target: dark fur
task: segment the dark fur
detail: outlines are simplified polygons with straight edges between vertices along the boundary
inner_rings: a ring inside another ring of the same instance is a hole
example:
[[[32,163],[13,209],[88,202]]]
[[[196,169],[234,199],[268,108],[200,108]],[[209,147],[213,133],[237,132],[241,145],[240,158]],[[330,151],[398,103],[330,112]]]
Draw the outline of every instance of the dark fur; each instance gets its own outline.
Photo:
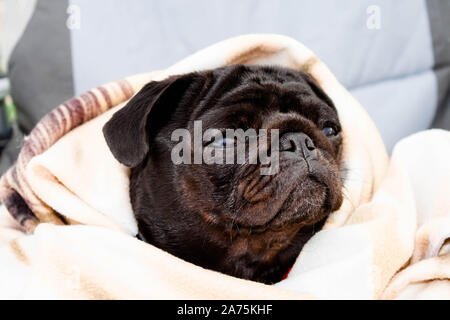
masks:
[[[116,113],[103,129],[105,138],[114,156],[122,163],[131,167],[130,194],[140,233],[147,242],[192,263],[238,277],[268,283],[278,282],[295,260],[305,242],[321,228],[328,214],[340,207],[342,200],[342,188],[339,167],[341,140],[339,119],[333,103],[309,76],[302,72],[276,67],[268,67],[235,65],[218,69],[172,77],[163,81],[149,83],[122,109]],[[176,142],[171,142],[171,132],[178,128],[188,128],[192,133],[194,120],[203,120],[203,130],[210,128],[279,128],[281,140],[280,169],[277,175],[263,176],[259,174],[260,164],[228,165],[175,165],[171,160],[171,151]],[[336,131],[336,135],[326,136],[321,129],[332,126]],[[306,138],[315,145],[309,150],[305,145]]]

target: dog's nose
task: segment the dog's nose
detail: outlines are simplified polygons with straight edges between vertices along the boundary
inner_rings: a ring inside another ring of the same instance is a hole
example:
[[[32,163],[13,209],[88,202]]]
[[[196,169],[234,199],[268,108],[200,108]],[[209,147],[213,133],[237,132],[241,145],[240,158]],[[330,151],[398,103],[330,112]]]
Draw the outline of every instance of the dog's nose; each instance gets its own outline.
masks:
[[[302,154],[306,160],[311,159],[317,158],[317,150],[311,138],[307,135],[303,133],[294,132],[290,132],[285,134],[281,137],[280,146],[280,151],[292,152]]]

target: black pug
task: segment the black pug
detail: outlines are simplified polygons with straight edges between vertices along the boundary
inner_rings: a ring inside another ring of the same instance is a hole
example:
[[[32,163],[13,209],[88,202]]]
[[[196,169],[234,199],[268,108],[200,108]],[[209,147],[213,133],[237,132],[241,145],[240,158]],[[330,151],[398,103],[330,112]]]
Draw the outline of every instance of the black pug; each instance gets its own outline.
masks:
[[[234,65],[206,71],[191,73],[149,83],[106,123],[103,130],[109,148],[118,161],[131,168],[130,195],[140,234],[145,241],[194,264],[238,277],[270,284],[280,281],[295,261],[303,245],[315,232],[319,231],[328,215],[339,208],[342,202],[342,185],[340,173],[340,159],[342,140],[340,123],[333,103],[313,79],[304,72],[279,67]],[[172,149],[178,142],[171,139],[172,131],[181,128],[188,129],[193,137],[194,120],[202,120],[203,130],[210,128],[279,129],[279,171],[274,175],[260,175],[262,163],[226,164],[174,164],[171,158]]]

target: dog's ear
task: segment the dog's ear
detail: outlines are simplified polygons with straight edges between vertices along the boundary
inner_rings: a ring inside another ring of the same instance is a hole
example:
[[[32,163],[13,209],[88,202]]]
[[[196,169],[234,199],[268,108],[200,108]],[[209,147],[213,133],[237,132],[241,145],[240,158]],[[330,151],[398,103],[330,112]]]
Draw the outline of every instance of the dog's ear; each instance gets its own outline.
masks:
[[[149,150],[148,138],[149,126],[149,119],[153,117],[158,118],[161,114],[170,115],[178,104],[183,94],[192,82],[196,74],[188,74],[180,76],[174,76],[162,81],[156,81],[146,84],[124,107],[114,114],[110,120],[103,126],[103,133],[108,146],[116,159],[121,163],[129,167],[135,167],[143,161]]]

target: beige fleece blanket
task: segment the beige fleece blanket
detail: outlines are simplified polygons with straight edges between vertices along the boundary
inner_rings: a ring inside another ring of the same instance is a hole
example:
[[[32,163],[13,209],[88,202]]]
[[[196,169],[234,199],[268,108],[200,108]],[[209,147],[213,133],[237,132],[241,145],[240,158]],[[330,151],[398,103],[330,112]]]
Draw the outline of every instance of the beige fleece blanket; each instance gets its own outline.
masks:
[[[0,298],[131,299],[137,298],[232,299],[300,299],[306,298],[335,299],[450,298],[450,160],[450,132],[435,130],[418,133],[398,143],[389,159],[377,129],[361,106],[342,86],[323,63],[307,48],[295,40],[280,35],[247,35],[220,42],[197,53],[164,70],[130,77],[92,90],[59,106],[41,120],[26,140],[16,164],[0,179],[0,198],[3,204],[0,214]],[[103,138],[102,127],[119,108],[148,81],[163,79],[170,75],[238,63],[249,64],[275,64],[306,71],[322,86],[337,107],[343,128],[344,142],[343,162],[347,170],[344,186],[345,199],[341,208],[330,216],[324,228],[306,244],[286,280],[271,286],[235,278],[190,264],[135,238],[137,229],[128,194],[129,170],[114,159]]]

